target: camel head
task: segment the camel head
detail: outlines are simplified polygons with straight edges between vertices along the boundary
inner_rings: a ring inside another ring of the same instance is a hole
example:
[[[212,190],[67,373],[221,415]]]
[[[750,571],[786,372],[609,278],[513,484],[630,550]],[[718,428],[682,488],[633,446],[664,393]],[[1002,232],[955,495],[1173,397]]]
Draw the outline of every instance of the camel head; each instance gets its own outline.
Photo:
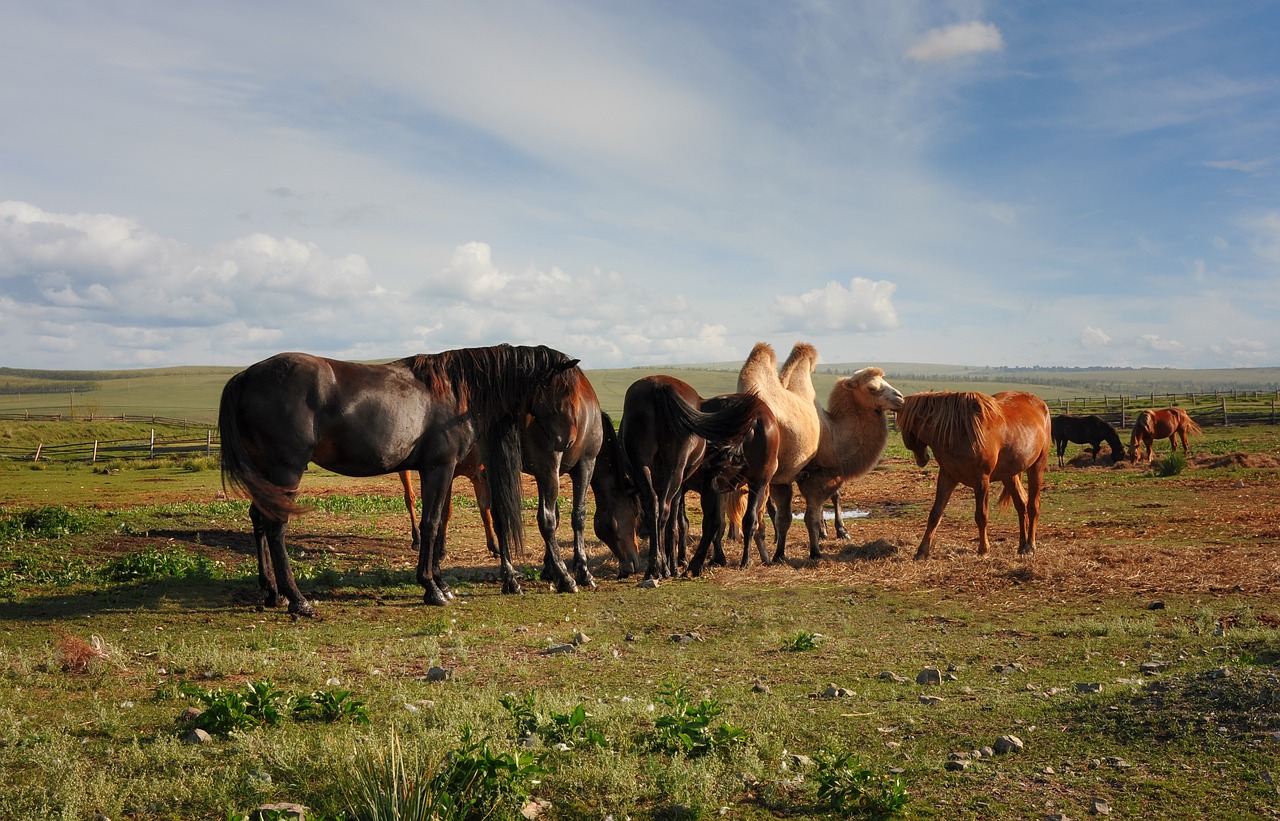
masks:
[[[884,379],[884,373],[879,367],[868,367],[856,371],[853,375],[839,379],[833,388],[828,403],[828,412],[834,413],[843,408],[852,409],[856,408],[864,412],[871,411],[881,414],[887,411],[897,411],[903,407],[903,394]]]

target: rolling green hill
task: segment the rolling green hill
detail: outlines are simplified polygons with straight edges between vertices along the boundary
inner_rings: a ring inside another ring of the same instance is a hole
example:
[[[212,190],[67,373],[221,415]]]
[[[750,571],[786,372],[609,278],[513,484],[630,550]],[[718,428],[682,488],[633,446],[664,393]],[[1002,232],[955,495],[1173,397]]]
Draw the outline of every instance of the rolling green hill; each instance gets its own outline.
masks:
[[[47,371],[0,368],[0,414],[64,415],[77,418],[127,415],[158,416],[212,424],[216,419],[219,394],[226,381],[239,368],[191,366],[117,371]],[[907,363],[879,363],[895,386],[907,394],[927,390],[975,390],[989,393],[1012,388],[1028,389],[1050,400],[1123,395],[1140,397],[1149,394],[1253,390],[1276,391],[1280,386],[1280,368],[1194,370],[1087,368],[999,368]],[[638,378],[662,372],[686,380],[705,396],[734,391],[740,362],[697,365],[661,366],[592,370],[587,372],[605,408],[617,421],[626,388]],[[824,398],[837,378],[870,363],[838,363],[820,365],[814,379],[819,396]]]

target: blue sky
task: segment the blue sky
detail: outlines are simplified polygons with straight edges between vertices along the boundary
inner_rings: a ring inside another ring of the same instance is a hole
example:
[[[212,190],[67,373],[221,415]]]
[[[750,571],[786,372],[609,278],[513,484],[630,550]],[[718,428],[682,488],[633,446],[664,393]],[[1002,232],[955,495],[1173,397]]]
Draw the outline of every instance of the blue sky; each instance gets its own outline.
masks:
[[[553,345],[594,368],[743,359],[755,341],[815,343],[826,362],[1223,367],[1280,366],[1280,5],[1267,2],[667,2],[267,3],[9,3],[0,38],[0,272],[0,365],[34,368],[120,368],[191,364],[244,365],[285,349],[366,360],[500,342]]]

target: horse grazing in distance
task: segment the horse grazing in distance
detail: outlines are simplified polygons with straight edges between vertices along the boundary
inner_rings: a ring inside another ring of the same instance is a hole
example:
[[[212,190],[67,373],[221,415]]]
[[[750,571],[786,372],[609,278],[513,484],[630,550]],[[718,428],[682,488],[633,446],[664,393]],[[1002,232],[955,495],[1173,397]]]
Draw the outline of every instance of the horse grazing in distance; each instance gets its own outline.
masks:
[[[702,463],[709,444],[720,446],[739,445],[758,415],[759,400],[751,394],[738,394],[713,414],[700,410],[703,400],[690,385],[674,377],[657,375],[636,380],[625,393],[619,437],[624,466],[639,494],[644,525],[649,535],[650,545],[646,578],[672,577],[677,569],[675,548],[682,488]],[[723,458],[730,458],[730,452],[722,448],[719,452]]]
[[[979,556],[989,552],[987,531],[989,486],[991,481],[1003,481],[1002,505],[1012,501],[1019,516],[1019,555],[1034,554],[1041,489],[1051,447],[1051,422],[1048,407],[1040,397],[1020,391],[1003,391],[991,396],[974,392],[944,392],[907,395],[896,419],[905,446],[912,451],[920,468],[928,465],[930,448],[940,467],[935,497],[924,535],[914,559],[928,559],[934,534],[955,486],[963,484],[975,490],[975,520],[979,534]],[[1023,490],[1020,475],[1027,473],[1027,490]]]
[[[1152,458],[1153,440],[1169,439],[1175,453],[1177,448],[1175,437],[1180,438],[1184,454],[1188,454],[1187,436],[1202,433],[1201,427],[1181,408],[1172,407],[1158,410],[1144,410],[1139,413],[1132,429],[1130,451],[1132,461],[1138,462],[1140,445],[1145,448],[1145,460],[1148,461]]]
[[[601,411],[603,434],[603,442],[592,477],[591,486],[595,500],[594,531],[598,539],[608,547],[618,563],[618,578],[623,579],[639,570],[639,525],[641,516],[638,493],[624,469],[618,436],[607,413]]]
[[[1101,443],[1105,440],[1109,445],[1113,463],[1125,459],[1124,448],[1117,432],[1111,424],[1095,415],[1082,416],[1060,415],[1052,418],[1051,434],[1055,445],[1060,468],[1064,466],[1064,455],[1068,442],[1091,445],[1092,462],[1096,463]]]
[[[563,592],[572,592],[574,585],[562,582],[563,564],[556,568],[560,548],[557,542],[559,477],[567,473],[571,478],[572,494],[571,522],[574,545],[573,570],[577,585],[592,588],[596,584],[590,572],[585,545],[586,497],[604,437],[598,398],[586,376],[575,365],[572,390],[557,407],[544,411],[557,417],[553,420],[528,414],[518,423],[523,471],[534,477],[539,497],[537,520],[544,543],[543,578],[558,583]],[[474,449],[454,468],[454,477],[466,476],[473,485],[489,551],[494,557],[499,555],[490,507],[491,501],[486,471],[480,462],[478,450]],[[418,527],[414,521],[415,500],[407,470],[399,473],[416,546],[419,541]],[[545,430],[549,421],[569,432],[563,448],[548,442]],[[445,530],[451,514],[451,501],[446,501],[436,548],[443,559]]]
[[[488,475],[504,593],[521,592],[510,554],[522,545],[519,475],[521,455],[519,421],[532,415],[545,448],[563,453],[575,434],[563,410],[577,392],[578,360],[546,347],[500,345],[413,356],[378,365],[339,361],[300,353],[281,353],[235,374],[222,389],[219,414],[223,482],[248,493],[259,566],[259,581],[273,607],[283,593],[293,614],[312,616],[316,612],[297,587],[285,549],[284,534],[290,516],[304,511],[294,500],[309,461],[343,476],[373,476],[415,469],[420,476],[423,511],[417,575],[427,604],[445,605],[448,591],[439,571],[443,516],[457,466],[475,449]],[[560,589],[574,590],[574,583],[561,562]]]

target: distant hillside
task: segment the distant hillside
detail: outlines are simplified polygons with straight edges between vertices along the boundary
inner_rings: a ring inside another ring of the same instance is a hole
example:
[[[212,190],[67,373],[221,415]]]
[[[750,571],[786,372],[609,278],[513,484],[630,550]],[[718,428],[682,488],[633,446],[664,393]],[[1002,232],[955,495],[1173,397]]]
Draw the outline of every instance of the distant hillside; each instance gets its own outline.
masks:
[[[819,396],[824,398],[837,378],[870,364],[883,368],[890,382],[906,394],[927,390],[975,390],[989,393],[1014,387],[1029,390],[1051,401],[1084,397],[1230,391],[1280,391],[1280,368],[1191,370],[1134,368],[1006,368],[893,362],[888,363],[833,363],[820,365],[814,379]],[[91,371],[48,371],[0,368],[0,414],[23,413],[72,416],[154,415],[214,424],[220,393],[227,379],[241,368],[192,366],[133,370]],[[685,380],[706,397],[735,390],[740,361],[696,365],[639,367],[587,371],[606,411],[619,419],[625,388],[642,376],[664,372]]]

